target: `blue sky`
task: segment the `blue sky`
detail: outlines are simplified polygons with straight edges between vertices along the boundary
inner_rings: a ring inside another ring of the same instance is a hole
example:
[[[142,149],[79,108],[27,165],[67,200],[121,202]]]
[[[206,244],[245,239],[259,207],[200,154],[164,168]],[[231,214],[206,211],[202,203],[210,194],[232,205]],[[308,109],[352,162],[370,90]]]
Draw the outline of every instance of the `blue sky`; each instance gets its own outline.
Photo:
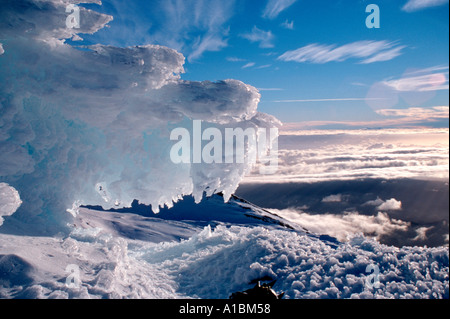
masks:
[[[383,121],[401,119],[403,124],[448,127],[449,29],[448,0],[332,0],[138,0],[134,1],[104,0],[102,6],[84,5],[114,16],[110,26],[92,35],[82,35],[85,44],[97,42],[121,46],[160,44],[176,49],[186,56],[186,71],[182,79],[199,81],[208,80],[237,79],[259,88],[262,95],[259,110],[274,115],[284,122],[313,122],[331,127],[339,122],[365,127],[371,123],[382,126]],[[380,9],[380,28],[366,28],[366,6],[375,3]]]

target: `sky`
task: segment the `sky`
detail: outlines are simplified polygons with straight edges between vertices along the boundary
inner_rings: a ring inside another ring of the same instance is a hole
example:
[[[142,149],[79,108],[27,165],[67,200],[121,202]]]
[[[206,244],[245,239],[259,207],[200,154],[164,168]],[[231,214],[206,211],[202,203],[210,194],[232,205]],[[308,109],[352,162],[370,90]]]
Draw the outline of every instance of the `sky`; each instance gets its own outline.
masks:
[[[101,6],[91,4],[83,6],[114,16],[108,27],[92,35],[81,35],[84,41],[72,41],[74,45],[97,43],[124,46],[155,44],[167,46],[180,52],[186,57],[185,72],[182,79],[195,81],[237,79],[258,88],[261,94],[259,111],[272,114],[285,123],[315,123],[315,127],[336,127],[337,123],[360,127],[405,126],[405,118],[409,119],[407,126],[448,127],[449,29],[448,0],[369,0],[340,1],[320,0],[315,1],[297,0],[138,0],[130,1],[104,0]],[[379,28],[368,28],[366,21],[374,12],[365,10],[371,3],[379,7]]]

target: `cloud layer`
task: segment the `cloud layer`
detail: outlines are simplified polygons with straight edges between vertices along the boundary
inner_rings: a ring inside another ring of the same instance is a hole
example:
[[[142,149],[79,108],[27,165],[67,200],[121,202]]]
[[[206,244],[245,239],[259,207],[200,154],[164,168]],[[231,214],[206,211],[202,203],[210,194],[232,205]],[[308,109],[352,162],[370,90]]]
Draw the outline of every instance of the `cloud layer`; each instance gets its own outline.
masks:
[[[321,234],[326,234],[335,237],[340,241],[345,242],[352,236],[359,233],[374,237],[378,240],[384,236],[390,235],[395,232],[406,232],[411,224],[404,221],[392,219],[384,212],[380,212],[376,215],[370,216],[363,215],[356,212],[347,212],[339,215],[335,214],[310,214],[294,209],[276,210],[272,209],[273,212],[289,220],[298,224],[314,233]]]
[[[448,147],[448,129],[406,129],[380,130],[328,130],[290,131],[286,129],[290,126],[285,125],[285,131],[280,132],[279,145],[279,161],[277,174],[270,176],[261,176],[255,171],[244,180],[251,182],[280,182],[341,180],[345,179],[374,178],[448,178],[449,174],[448,166],[449,162]],[[391,114],[389,110],[384,111]]]
[[[355,180],[303,181],[290,182],[250,183],[246,182],[241,184],[237,191],[237,195],[295,222],[301,226],[312,231],[330,235],[345,241],[347,235],[362,233],[366,236],[375,238],[382,243],[399,247],[413,245],[439,246],[448,244],[449,203],[448,194],[448,180],[435,180],[395,178],[360,178]]]

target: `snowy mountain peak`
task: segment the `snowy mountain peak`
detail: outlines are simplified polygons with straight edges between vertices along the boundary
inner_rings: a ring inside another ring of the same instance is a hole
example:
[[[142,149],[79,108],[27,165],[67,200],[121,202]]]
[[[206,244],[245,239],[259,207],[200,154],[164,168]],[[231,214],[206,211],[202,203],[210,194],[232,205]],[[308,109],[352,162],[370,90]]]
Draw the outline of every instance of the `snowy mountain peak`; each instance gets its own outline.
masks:
[[[138,238],[155,242],[160,242],[168,238],[154,232],[155,236],[149,236],[148,228],[155,224],[170,224],[173,233],[171,238],[185,238],[192,233],[188,229],[210,226],[215,227],[219,225],[230,226],[260,226],[270,229],[277,229],[294,231],[301,234],[309,232],[299,225],[288,221],[283,218],[234,195],[225,203],[223,194],[219,193],[212,196],[203,198],[201,202],[197,204],[192,196],[186,196],[171,208],[163,207],[158,214],[153,213],[151,206],[140,204],[135,200],[130,208],[104,210],[99,206],[86,206],[80,209],[80,213],[76,220],[75,225],[90,228],[83,220],[87,218],[92,225],[94,219],[110,232],[114,228],[116,232],[120,229],[125,230],[132,220],[133,231],[129,232],[123,231],[121,235],[130,238]],[[137,224],[144,227],[141,232],[136,231]],[[108,222],[115,226],[107,226]]]

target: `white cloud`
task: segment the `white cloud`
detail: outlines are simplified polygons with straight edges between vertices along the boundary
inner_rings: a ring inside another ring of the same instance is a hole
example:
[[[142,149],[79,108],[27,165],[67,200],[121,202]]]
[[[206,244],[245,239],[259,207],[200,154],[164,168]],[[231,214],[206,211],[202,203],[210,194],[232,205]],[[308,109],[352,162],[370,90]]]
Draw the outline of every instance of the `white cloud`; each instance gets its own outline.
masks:
[[[449,90],[448,72],[444,73],[432,73],[414,76],[406,76],[399,79],[390,80],[386,80],[381,83],[399,92],[410,92],[414,91],[419,92],[435,91],[442,90]]]
[[[403,221],[390,218],[386,213],[380,212],[374,216],[361,215],[356,212],[349,212],[338,215],[332,214],[309,214],[297,209],[285,209],[281,210],[271,209],[276,214],[296,223],[314,233],[325,234],[332,236],[345,243],[351,235],[361,233],[378,239],[382,236],[385,236],[400,231],[407,231],[410,223]]]
[[[364,204],[364,205],[368,205],[377,206],[376,209],[382,211],[402,210],[402,203],[394,198],[384,201],[382,199],[378,198],[375,200],[369,201]]]
[[[352,82],[351,84],[355,86],[367,87],[367,84],[360,82]]]
[[[402,208],[402,203],[394,198],[393,198],[386,201],[377,207],[378,210],[383,210],[381,211],[390,210],[401,210]]]
[[[5,51],[4,50],[2,43],[0,43],[0,55],[4,54]]]
[[[268,68],[272,66],[271,64],[267,64],[263,65],[256,67],[256,69],[263,69]]]
[[[254,62],[250,62],[248,63],[243,66],[242,65],[242,69],[244,69],[249,68],[254,66],[256,64]]]
[[[337,194],[335,195],[331,195],[327,196],[322,199],[322,202],[327,203],[337,202],[341,202],[342,200],[342,196],[341,194]]]
[[[227,57],[226,60],[230,62],[243,62],[247,60],[245,59],[244,59],[236,57]]]
[[[434,66],[426,68],[411,70],[407,70],[409,71],[405,72],[405,76],[407,76],[419,74],[425,74],[438,73],[442,71],[444,71],[444,73],[448,73],[449,69],[449,66],[437,65],[439,66]]]
[[[243,34],[240,36],[252,42],[259,42],[259,47],[262,48],[273,48],[274,46],[272,42],[274,40],[274,36],[271,31],[266,31],[262,30],[255,26],[254,26],[251,32]]]
[[[196,60],[200,58],[205,52],[210,51],[219,51],[228,46],[227,41],[223,38],[221,34],[208,34],[202,37],[198,38],[197,42],[193,44],[193,51],[189,54],[188,59],[190,61]]]
[[[405,46],[399,46],[392,49],[383,51],[365,60],[361,61],[361,64],[368,64],[378,62],[388,61],[393,59],[401,55],[402,53],[401,51],[405,48],[407,47]]]
[[[186,0],[182,1],[161,1],[158,5],[158,9],[161,26],[160,30],[153,31],[150,27],[150,33],[152,41],[160,43],[181,51],[187,55],[189,61],[198,60],[206,51],[217,51],[222,49],[227,46],[227,39],[229,30],[226,24],[233,15],[234,11],[235,0],[226,1],[216,0],[203,1]]]
[[[278,59],[284,61],[292,61],[302,63],[307,63],[305,62],[320,64],[331,62],[341,62],[351,58],[356,59],[363,59],[359,62],[365,64],[383,61],[387,61],[393,59],[401,54],[401,50],[405,48],[405,46],[398,46],[395,42],[381,41],[359,41],[340,46],[335,45],[311,44],[292,51],[288,51],[281,55]]]
[[[378,206],[384,203],[384,201],[380,198],[379,197],[375,200],[367,201],[367,202],[362,205],[365,205]]]
[[[419,106],[429,101],[434,97],[435,97],[438,91],[449,91],[449,78],[448,66],[436,66],[423,69],[415,70],[408,70],[399,78],[389,78],[374,84],[370,89],[367,96],[369,97],[376,96],[384,96],[391,99],[390,100],[382,103],[368,103],[374,110],[393,107],[398,102],[400,97],[407,103],[412,106]]]
[[[269,0],[265,8],[263,13],[263,17],[267,18],[272,19],[276,18],[280,13],[295,3],[298,0]]]
[[[285,20],[281,25],[283,27],[287,29],[292,30],[294,29],[294,21]]]
[[[427,239],[427,232],[433,228],[433,226],[429,226],[431,227],[420,227],[417,229],[416,230],[417,236],[413,238],[413,240],[420,241],[428,240]]]
[[[409,0],[402,8],[403,11],[410,12],[416,11],[428,8],[433,7],[439,6],[447,4],[450,0]]]

